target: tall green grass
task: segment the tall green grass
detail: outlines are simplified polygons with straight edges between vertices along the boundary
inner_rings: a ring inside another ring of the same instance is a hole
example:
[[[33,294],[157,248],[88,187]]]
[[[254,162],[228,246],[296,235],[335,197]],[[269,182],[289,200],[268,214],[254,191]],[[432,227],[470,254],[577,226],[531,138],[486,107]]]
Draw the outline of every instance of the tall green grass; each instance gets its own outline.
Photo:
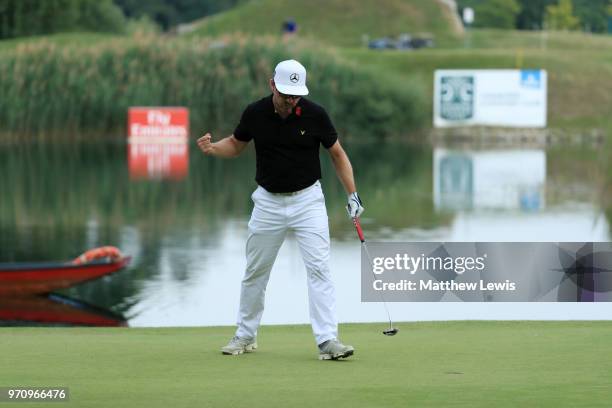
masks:
[[[213,40],[207,39],[167,39],[158,37],[114,39],[96,42],[92,47],[68,44],[60,45],[45,40],[31,41],[3,52],[0,59],[0,131],[22,134],[50,135],[75,133],[84,130],[104,133],[121,131],[125,128],[127,107],[138,105],[171,105],[186,106],[191,109],[192,135],[211,129],[231,131],[248,103],[269,93],[268,81],[277,62],[289,58],[298,58],[308,68],[311,98],[327,107],[339,130],[345,133],[383,137],[396,134],[421,125],[424,121],[424,90],[420,83],[394,80],[345,62],[340,58],[310,45],[291,44],[291,52],[285,44],[272,39],[248,39],[237,37]]]

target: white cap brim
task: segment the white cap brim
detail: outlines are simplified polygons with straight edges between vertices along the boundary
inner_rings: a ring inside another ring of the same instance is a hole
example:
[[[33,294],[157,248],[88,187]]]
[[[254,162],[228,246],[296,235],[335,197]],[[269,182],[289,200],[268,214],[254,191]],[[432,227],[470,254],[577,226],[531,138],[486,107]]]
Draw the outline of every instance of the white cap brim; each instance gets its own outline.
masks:
[[[300,85],[292,85],[294,86],[275,83],[277,90],[283,94],[288,95],[292,95],[303,96],[308,95],[309,91],[306,85],[298,86]]]

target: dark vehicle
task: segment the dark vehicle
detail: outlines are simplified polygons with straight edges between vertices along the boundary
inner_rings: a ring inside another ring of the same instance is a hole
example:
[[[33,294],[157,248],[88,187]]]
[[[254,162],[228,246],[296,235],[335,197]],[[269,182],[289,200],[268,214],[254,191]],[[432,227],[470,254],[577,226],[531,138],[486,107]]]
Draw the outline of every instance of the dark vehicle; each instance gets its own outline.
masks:
[[[406,33],[404,33],[399,35],[396,39],[390,37],[386,37],[372,40],[368,44],[369,49],[378,49],[376,50],[386,49],[409,50],[423,48],[429,48],[434,46],[434,41],[432,36],[428,34],[420,34],[416,36]]]
[[[368,47],[371,49],[395,49],[396,47],[396,42],[394,39],[387,37],[383,37],[385,38],[381,38],[373,40],[369,42]]]

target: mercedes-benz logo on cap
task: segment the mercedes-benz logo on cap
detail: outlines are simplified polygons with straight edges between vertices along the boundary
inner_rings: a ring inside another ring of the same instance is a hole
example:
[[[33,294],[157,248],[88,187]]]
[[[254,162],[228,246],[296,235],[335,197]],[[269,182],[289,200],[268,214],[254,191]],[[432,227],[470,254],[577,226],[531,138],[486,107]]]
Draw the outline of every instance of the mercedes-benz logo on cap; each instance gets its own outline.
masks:
[[[297,83],[299,80],[299,75],[296,73],[292,73],[289,78],[292,83]]]

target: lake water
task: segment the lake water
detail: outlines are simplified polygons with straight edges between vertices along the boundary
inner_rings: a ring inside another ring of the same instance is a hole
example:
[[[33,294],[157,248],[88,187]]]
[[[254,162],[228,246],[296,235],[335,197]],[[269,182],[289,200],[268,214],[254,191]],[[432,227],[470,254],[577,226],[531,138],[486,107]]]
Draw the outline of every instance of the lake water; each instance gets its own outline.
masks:
[[[127,146],[124,142],[84,142],[76,143],[14,145],[0,148],[0,262],[67,260],[94,246],[114,245],[133,257],[131,265],[122,272],[63,291],[62,294],[123,316],[129,326],[192,326],[231,325],[235,323],[242,275],[245,264],[244,249],[254,181],[255,161],[251,146],[241,158],[224,160],[202,156],[193,144],[189,147],[189,174],[181,180],[146,180],[129,178]],[[561,147],[548,145],[494,146],[386,143],[345,145],[356,173],[358,189],[367,209],[361,221],[368,241],[570,241],[575,242],[610,241],[610,174],[606,150],[596,146]],[[322,153],[323,185],[329,214],[332,239],[331,268],[337,291],[340,322],[386,321],[383,304],[360,302],[360,244],[344,208],[346,198],[326,153]],[[388,306],[396,321],[470,319],[609,319],[612,315],[612,303],[393,303]],[[296,242],[290,235],[279,253],[267,291],[263,324],[308,323],[305,271]]]

